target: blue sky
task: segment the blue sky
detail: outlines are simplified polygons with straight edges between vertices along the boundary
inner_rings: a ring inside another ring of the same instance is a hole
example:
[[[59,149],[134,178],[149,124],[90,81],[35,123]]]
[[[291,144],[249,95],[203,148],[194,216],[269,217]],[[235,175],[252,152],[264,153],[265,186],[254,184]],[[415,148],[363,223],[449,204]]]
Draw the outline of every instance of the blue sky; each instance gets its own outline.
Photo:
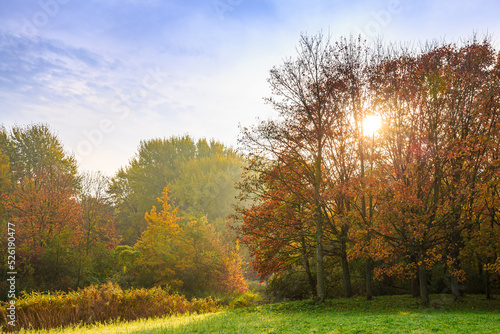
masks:
[[[293,56],[301,33],[315,34],[320,31],[331,34],[333,39],[351,34],[362,34],[367,40],[381,36],[387,41],[422,41],[445,37],[449,40],[470,37],[474,32],[491,34],[498,49],[500,38],[500,2],[491,0],[463,1],[378,0],[374,1],[320,0],[301,1],[295,0],[103,0],[98,1],[58,0],[23,1],[1,0],[0,8],[0,123],[8,128],[15,124],[46,122],[57,133],[68,151],[75,154],[82,170],[100,170],[111,175],[134,155],[140,140],[189,134],[195,138],[214,138],[236,148],[239,130],[237,125],[252,125],[256,119],[273,117],[275,112],[262,102],[270,93],[266,79],[271,68],[288,56]]]

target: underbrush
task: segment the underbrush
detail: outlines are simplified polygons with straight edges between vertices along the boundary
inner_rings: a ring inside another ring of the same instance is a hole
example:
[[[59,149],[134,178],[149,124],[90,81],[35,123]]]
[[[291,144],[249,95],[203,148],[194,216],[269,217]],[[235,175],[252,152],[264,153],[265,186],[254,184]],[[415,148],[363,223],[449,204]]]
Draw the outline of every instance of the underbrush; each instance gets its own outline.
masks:
[[[0,309],[1,325],[3,330],[14,331],[21,328],[30,329],[46,329],[64,326],[79,325],[86,325],[96,323],[103,323],[116,320],[125,321],[176,314],[212,312],[220,308],[212,298],[194,299],[188,300],[183,296],[176,294],[171,294],[166,290],[159,288],[122,290],[118,284],[108,283],[99,286],[95,285],[74,291],[43,294],[37,293],[25,294],[16,301],[15,320],[16,327],[8,325],[8,316],[7,303],[3,303]]]

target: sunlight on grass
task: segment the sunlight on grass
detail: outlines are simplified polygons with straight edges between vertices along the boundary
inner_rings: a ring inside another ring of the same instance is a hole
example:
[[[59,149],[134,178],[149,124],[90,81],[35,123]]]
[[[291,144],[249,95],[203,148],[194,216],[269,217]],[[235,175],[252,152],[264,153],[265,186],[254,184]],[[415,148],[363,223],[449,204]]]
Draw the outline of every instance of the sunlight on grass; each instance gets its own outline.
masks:
[[[116,322],[105,324],[98,324],[82,327],[73,327],[48,330],[40,330],[36,331],[22,330],[18,333],[31,334],[44,334],[63,333],[67,334],[114,333],[141,333],[154,331],[158,329],[171,330],[190,324],[195,324],[205,320],[216,315],[218,313],[212,313],[210,314],[198,314],[173,316],[161,318],[143,319],[135,321],[125,322]]]

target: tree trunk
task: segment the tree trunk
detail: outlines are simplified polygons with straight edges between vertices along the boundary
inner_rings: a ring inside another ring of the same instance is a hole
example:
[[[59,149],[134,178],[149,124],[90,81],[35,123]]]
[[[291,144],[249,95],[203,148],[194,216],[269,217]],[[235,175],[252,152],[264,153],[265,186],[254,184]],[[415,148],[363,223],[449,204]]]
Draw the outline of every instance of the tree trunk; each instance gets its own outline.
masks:
[[[489,274],[488,270],[483,270],[484,279],[484,283],[486,299],[492,299],[491,293],[490,282]]]
[[[459,283],[458,278],[456,277],[452,274],[451,276],[450,285],[453,301],[457,301],[458,299],[462,297],[461,287]],[[459,271],[460,265],[459,260],[455,260],[453,264],[453,268],[455,271]],[[454,254],[455,258],[458,258],[458,252]]]
[[[311,271],[309,261],[307,255],[304,254],[304,268],[305,268],[308,279],[308,280],[310,287],[312,296],[317,297],[317,294],[315,281]]]
[[[321,206],[321,193],[320,191],[322,179],[322,145],[320,140],[319,145],[317,150],[318,154],[315,160],[315,174],[314,189],[316,232],[316,255],[317,259],[316,263],[317,275],[317,299],[321,301],[325,301],[325,283],[324,266],[323,233],[323,214]]]
[[[418,298],[420,294],[419,289],[418,271],[418,269],[414,277],[411,278],[411,282],[412,296],[416,298]]]
[[[366,284],[366,296],[367,300],[372,300],[373,298],[373,291],[372,287],[373,281],[373,261],[371,258],[367,258],[365,263],[366,267],[366,278],[365,276]]]
[[[450,283],[452,293],[453,301],[456,301],[463,296],[461,291],[459,282],[457,277],[453,276],[451,278],[451,285]]]
[[[317,282],[317,298],[320,302],[325,300],[325,290],[324,286],[325,282],[324,271],[323,255],[322,224],[321,220],[317,220],[316,225],[316,237],[317,245],[316,250]]]
[[[427,273],[424,259],[423,252],[420,252],[419,257],[419,273],[420,293],[421,299],[423,303],[425,306],[429,306],[429,293],[427,285]]]
[[[348,298],[352,296],[352,289],[350,277],[350,273],[348,264],[346,246],[345,240],[342,240],[341,245],[342,252],[341,255],[341,263],[343,274],[343,284],[345,292],[345,296]]]

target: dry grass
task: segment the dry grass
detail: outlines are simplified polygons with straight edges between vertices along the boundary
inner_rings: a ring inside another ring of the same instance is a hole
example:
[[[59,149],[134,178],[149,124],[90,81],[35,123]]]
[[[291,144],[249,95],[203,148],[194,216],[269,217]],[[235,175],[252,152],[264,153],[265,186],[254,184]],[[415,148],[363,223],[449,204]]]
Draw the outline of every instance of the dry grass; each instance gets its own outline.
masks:
[[[7,304],[3,304],[0,310],[3,330],[12,331],[22,328],[29,329],[45,329],[75,325],[86,325],[96,323],[103,323],[116,320],[125,321],[176,314],[213,312],[218,309],[216,302],[209,298],[188,300],[183,296],[171,294],[161,288],[145,289],[133,289],[124,291],[116,284],[109,283],[98,286],[92,286],[79,290],[66,293],[60,292],[48,294],[31,293],[17,300],[16,307],[16,328],[7,324]]]

